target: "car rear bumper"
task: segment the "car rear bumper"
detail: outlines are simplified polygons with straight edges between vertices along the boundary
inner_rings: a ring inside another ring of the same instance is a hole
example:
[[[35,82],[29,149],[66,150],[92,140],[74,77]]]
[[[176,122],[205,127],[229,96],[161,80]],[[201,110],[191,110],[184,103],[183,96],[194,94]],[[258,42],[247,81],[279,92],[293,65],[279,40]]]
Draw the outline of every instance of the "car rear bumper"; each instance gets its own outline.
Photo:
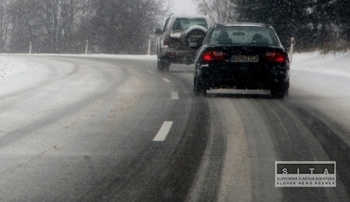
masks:
[[[196,71],[197,78],[205,85],[207,89],[222,88],[252,89],[271,89],[279,85],[287,85],[289,82],[289,66],[277,65],[272,66],[264,65],[240,64],[231,65],[233,64],[227,64],[225,65],[201,65],[197,66]]]
[[[170,51],[167,53],[168,57],[172,63],[183,64],[192,64],[194,60],[195,54],[195,52],[191,51]]]
[[[192,64],[194,60],[196,52],[195,50],[191,49],[182,49],[180,50],[175,48],[167,47],[162,48],[161,57],[165,57],[170,60],[171,63],[182,64]]]

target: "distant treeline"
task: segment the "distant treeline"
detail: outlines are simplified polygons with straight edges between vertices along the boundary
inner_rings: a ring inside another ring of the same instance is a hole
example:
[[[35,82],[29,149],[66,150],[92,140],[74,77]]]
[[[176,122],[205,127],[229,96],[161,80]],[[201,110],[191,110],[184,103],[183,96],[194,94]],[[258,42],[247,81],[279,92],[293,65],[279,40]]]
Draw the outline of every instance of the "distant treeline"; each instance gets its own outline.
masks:
[[[164,16],[164,4],[168,2],[164,0],[0,0],[0,52],[17,53],[28,52],[30,41],[33,45],[32,53],[80,53],[84,52],[86,40],[89,40],[89,53],[119,53],[138,54],[146,52],[149,38]],[[350,48],[350,0],[196,0],[201,11],[209,13],[219,22],[253,22],[272,24],[284,42],[293,36],[297,41],[296,46],[298,50],[321,49],[332,50]]]
[[[19,53],[28,52],[29,43],[32,42],[32,53],[80,53],[84,52],[86,41],[89,40],[89,52],[98,53],[127,53],[132,54],[145,53],[147,49],[149,35],[158,27],[157,22],[160,22],[159,18],[163,16],[164,0],[0,0],[0,52]]]
[[[212,13],[217,20],[223,22],[248,22],[267,23],[273,25],[283,41],[290,37],[295,37],[297,42],[296,46],[298,50],[321,49],[325,49],[332,50],[350,48],[350,0],[196,0],[199,4],[200,9],[204,12]]]

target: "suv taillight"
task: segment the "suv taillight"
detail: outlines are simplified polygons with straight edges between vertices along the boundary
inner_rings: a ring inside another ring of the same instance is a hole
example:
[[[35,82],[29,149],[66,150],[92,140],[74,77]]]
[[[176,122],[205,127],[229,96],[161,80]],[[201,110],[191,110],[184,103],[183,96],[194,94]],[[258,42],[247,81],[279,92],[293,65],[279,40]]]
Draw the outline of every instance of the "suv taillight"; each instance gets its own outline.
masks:
[[[207,51],[202,54],[202,60],[205,62],[222,61],[223,61],[227,58],[227,54],[221,51]]]

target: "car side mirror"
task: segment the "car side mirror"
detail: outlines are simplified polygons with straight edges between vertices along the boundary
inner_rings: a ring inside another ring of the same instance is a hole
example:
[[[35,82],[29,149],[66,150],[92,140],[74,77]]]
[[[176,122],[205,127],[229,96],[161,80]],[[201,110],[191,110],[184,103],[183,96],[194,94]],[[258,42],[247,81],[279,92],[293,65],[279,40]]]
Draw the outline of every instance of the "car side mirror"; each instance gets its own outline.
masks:
[[[156,28],[155,34],[159,35],[162,34],[162,31],[159,27],[157,30]]]

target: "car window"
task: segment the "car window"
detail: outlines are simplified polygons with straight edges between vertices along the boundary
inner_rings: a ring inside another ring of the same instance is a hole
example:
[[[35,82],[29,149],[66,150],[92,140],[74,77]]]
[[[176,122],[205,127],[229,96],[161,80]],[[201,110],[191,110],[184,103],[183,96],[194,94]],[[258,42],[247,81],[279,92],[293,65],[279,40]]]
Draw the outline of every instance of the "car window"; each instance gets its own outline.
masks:
[[[182,31],[186,30],[190,27],[196,25],[202,26],[206,28],[208,27],[206,19],[202,18],[176,18],[173,25],[173,30],[176,31]]]
[[[211,43],[218,44],[233,43],[249,45],[257,45],[261,44],[265,45],[276,46],[278,45],[278,40],[273,30],[269,28],[261,27],[233,26],[231,27],[226,27],[214,28],[214,29],[211,34],[210,41]]]
[[[171,17],[167,18],[164,24],[163,33],[164,33],[168,25],[170,18]]]

